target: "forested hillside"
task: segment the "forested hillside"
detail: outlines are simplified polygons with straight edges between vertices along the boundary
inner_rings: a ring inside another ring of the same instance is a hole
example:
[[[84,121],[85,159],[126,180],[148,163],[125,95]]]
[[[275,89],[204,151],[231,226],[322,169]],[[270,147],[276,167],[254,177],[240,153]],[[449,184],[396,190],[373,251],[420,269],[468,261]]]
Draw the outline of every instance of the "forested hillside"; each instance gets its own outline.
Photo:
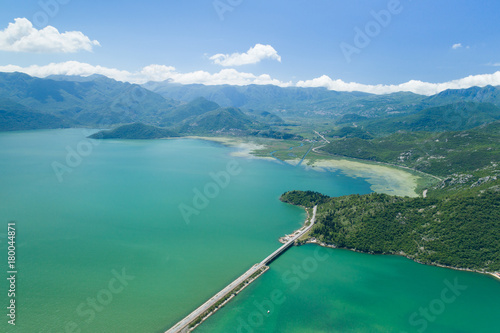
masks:
[[[371,253],[404,255],[419,262],[437,264],[453,267],[487,271],[491,272],[500,271],[500,194],[500,179],[473,190],[444,198],[404,198],[374,193],[366,195],[354,195],[317,201],[319,194],[311,193],[286,193],[282,196],[288,202],[303,206],[305,202],[315,202],[319,204],[317,222],[310,235],[322,242],[345,248]]]
[[[493,163],[500,163],[500,122],[496,121],[487,125],[464,131],[457,131],[436,133],[426,132],[409,132],[395,133],[384,137],[372,139],[364,139],[357,137],[348,137],[333,141],[321,149],[325,152],[335,155],[393,164],[408,167],[437,176],[444,177],[456,173],[468,172],[489,166]]]

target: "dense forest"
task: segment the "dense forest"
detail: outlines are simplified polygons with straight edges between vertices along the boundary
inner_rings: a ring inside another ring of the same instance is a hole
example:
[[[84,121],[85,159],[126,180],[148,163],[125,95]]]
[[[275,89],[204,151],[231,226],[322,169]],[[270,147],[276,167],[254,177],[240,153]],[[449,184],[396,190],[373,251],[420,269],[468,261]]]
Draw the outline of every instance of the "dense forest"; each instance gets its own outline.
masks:
[[[441,199],[397,197],[383,194],[354,195],[327,199],[319,193],[294,191],[286,193],[281,198],[287,202],[308,207],[313,203],[319,203],[316,225],[310,235],[322,242],[345,248],[371,253],[404,255],[420,262],[438,264],[447,266],[489,271],[500,271],[500,265],[500,186],[500,182],[496,181],[466,195],[462,194]]]
[[[283,194],[280,198],[281,201],[308,208],[312,208],[316,205],[325,203],[331,198],[327,196],[317,192],[311,191],[299,191],[293,190],[295,191],[290,191]]]

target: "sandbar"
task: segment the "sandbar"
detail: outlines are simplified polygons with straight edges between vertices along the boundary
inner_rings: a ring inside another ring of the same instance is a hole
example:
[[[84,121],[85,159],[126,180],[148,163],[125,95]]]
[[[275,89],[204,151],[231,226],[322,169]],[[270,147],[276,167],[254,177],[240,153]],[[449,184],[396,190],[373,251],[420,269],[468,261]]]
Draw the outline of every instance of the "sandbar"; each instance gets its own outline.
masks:
[[[401,196],[415,197],[419,196],[416,191],[419,177],[409,172],[393,167],[383,165],[353,161],[339,158],[340,159],[326,159],[316,160],[312,162],[307,160],[303,163],[314,169],[321,171],[339,171],[343,174],[352,178],[364,178],[371,185],[371,189],[375,192]]]
[[[256,156],[255,152],[265,149],[266,147],[265,145],[254,143],[256,142],[250,142],[238,137],[212,137],[192,136],[188,136],[183,138],[196,139],[217,142],[229,147],[238,149],[229,155],[236,157],[245,158],[259,159],[277,161],[279,161],[269,155],[268,157],[262,156]]]
[[[347,176],[353,178],[364,178],[371,185],[370,188],[375,192],[400,196],[417,197],[420,195],[416,192],[417,186],[417,182],[420,177],[402,169],[381,164],[377,164],[368,162],[348,160],[341,158],[322,158],[311,160],[305,159],[302,163],[303,167],[323,172],[328,171],[338,171]],[[211,137],[191,136],[185,138],[197,139],[217,142],[237,149],[230,154],[236,157],[245,158],[262,159],[278,162],[280,161],[270,156],[256,156],[259,150],[265,149],[266,145],[253,142],[245,138],[233,137]],[[284,162],[293,165],[297,165],[300,161],[300,159],[295,158],[283,161]]]

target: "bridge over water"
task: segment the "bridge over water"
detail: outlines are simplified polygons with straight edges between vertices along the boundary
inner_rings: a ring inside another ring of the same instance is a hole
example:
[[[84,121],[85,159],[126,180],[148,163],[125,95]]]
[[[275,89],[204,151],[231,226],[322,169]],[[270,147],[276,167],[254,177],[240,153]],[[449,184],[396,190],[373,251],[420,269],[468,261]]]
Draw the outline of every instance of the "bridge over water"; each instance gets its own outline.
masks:
[[[313,209],[313,213],[309,225],[303,227],[297,232],[283,245],[259,263],[253,265],[250,269],[208,300],[195,310],[167,331],[165,333],[189,332],[190,325],[204,314],[209,309],[232,293],[235,288],[236,288],[246,281],[250,283],[256,279],[248,281],[254,274],[261,272],[259,275],[263,273],[269,264],[283,253],[294,244],[296,240],[300,238],[312,228],[315,222],[317,207],[316,205]]]

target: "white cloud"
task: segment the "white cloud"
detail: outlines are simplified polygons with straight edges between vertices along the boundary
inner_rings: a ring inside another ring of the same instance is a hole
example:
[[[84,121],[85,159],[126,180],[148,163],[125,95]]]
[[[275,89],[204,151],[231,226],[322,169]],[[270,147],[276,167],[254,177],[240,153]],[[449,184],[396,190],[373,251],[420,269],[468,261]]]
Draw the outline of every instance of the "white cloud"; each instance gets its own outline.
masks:
[[[14,23],[9,23],[8,27],[0,32],[0,51],[39,53],[73,53],[81,50],[92,51],[93,46],[100,46],[99,42],[95,40],[92,41],[80,31],[72,31],[61,33],[54,27],[48,26],[40,30],[36,29],[28,19],[24,18],[16,18]]]
[[[442,83],[431,83],[414,80],[397,85],[369,85],[353,82],[346,82],[340,79],[334,80],[325,75],[311,80],[300,81],[295,84],[291,82],[283,82],[273,78],[267,74],[256,75],[252,73],[240,72],[235,69],[223,69],[215,74],[204,71],[197,71],[184,73],[178,72],[173,66],[155,65],[149,65],[136,72],[131,72],[118,69],[92,65],[75,61],[70,61],[61,63],[53,63],[43,66],[34,65],[27,67],[23,67],[12,65],[0,66],[0,72],[22,72],[35,77],[46,77],[50,75],[70,75],[87,76],[98,74],[120,81],[142,84],[151,81],[163,81],[168,80],[174,83],[190,84],[220,85],[225,84],[242,86],[251,84],[264,85],[274,85],[282,87],[296,86],[301,87],[324,87],[331,90],[350,92],[357,91],[378,94],[386,94],[404,91],[425,95],[433,95],[448,89],[464,89],[476,86],[483,87],[489,85],[500,86],[500,71],[490,74],[477,75]]]
[[[465,47],[466,49],[470,49],[470,46],[465,46],[461,43],[457,43],[457,44],[452,45],[452,49],[455,50],[457,50]]]
[[[169,80],[176,83],[185,84],[191,84],[220,85],[224,84],[235,85],[248,85],[252,84],[265,85],[275,85],[283,87],[292,86],[291,82],[286,83],[273,78],[267,74],[257,75],[250,73],[240,72],[234,69],[224,69],[214,74],[204,71],[199,71],[184,73],[177,72],[175,67],[160,65],[149,65],[136,72],[132,72],[99,66],[95,66],[85,63],[74,61],[59,63],[53,63],[43,66],[34,65],[27,67],[23,67],[12,65],[0,66],[0,72],[20,72],[37,77],[46,77],[50,75],[68,75],[89,76],[93,74],[100,74],[119,81],[123,81],[141,84],[150,81],[162,81]]]
[[[232,66],[238,66],[257,63],[265,59],[272,59],[281,62],[281,56],[279,56],[276,50],[270,45],[256,44],[255,46],[250,48],[246,53],[234,53],[230,55],[228,54],[217,54],[209,58],[214,63],[225,67]]]
[[[433,95],[449,89],[464,89],[476,86],[483,87],[489,85],[497,86],[500,85],[500,70],[492,74],[477,75],[442,83],[431,83],[414,80],[397,85],[368,85],[352,82],[347,83],[339,79],[334,80],[325,75],[311,80],[301,81],[297,82],[296,86],[301,87],[325,87],[330,90],[343,91],[351,92],[356,91],[378,94],[386,94],[405,91],[425,95]]]

